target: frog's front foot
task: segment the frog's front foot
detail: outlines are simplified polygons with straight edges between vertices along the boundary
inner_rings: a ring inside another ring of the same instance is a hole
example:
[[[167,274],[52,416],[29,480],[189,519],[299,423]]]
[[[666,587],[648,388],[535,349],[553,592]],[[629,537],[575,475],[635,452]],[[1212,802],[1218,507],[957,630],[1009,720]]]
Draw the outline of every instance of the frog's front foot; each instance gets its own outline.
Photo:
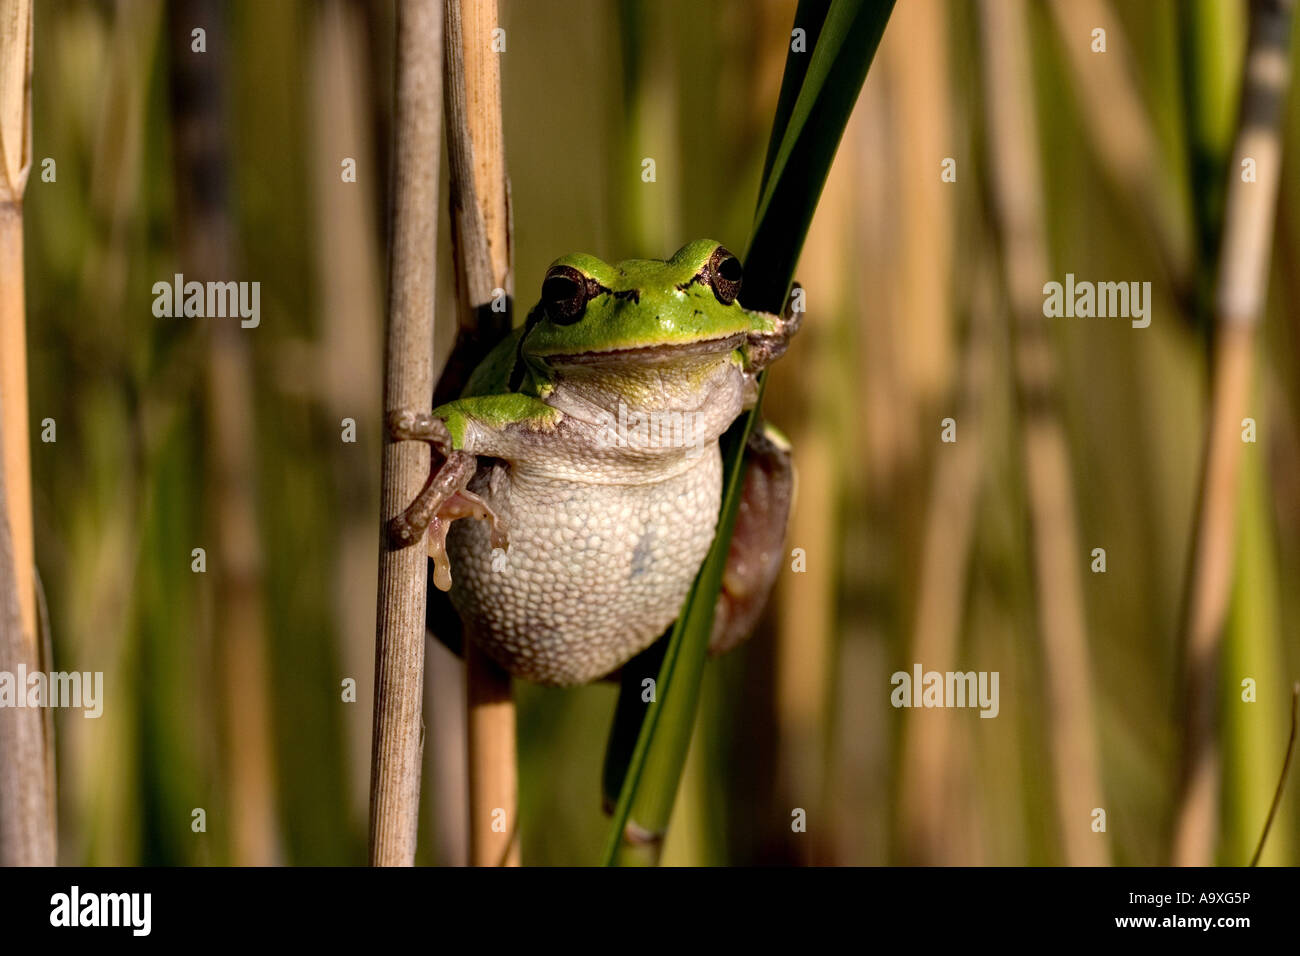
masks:
[[[435,564],[434,584],[442,591],[449,590],[451,585],[450,565],[446,553],[446,534],[451,522],[460,518],[470,517],[489,520],[492,526],[491,543],[494,548],[508,546],[504,523],[483,499],[466,489],[477,470],[477,455],[454,448],[451,436],[443,420],[427,412],[399,410],[388,413],[387,424],[390,437],[395,441],[425,441],[444,459],[431,465],[429,478],[413,502],[401,513],[388,522],[387,531],[390,541],[399,549],[414,545],[428,533],[428,552]]]
[[[750,368],[755,371],[767,368],[784,354],[791,340],[798,331],[802,323],[803,313],[803,301],[802,288],[797,282],[792,285],[791,291],[781,315],[777,316],[766,313],[772,319],[773,331],[751,334],[747,344],[747,356]]]

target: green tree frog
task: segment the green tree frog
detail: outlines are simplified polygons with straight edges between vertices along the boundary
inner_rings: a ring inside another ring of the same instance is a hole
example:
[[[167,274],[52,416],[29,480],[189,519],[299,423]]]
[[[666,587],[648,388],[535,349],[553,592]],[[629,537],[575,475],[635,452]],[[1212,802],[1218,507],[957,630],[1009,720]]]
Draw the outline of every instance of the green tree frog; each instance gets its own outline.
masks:
[[[429,480],[414,502],[388,525],[395,546],[412,546],[426,539],[436,588],[447,593],[468,637],[514,676],[563,687],[607,677],[655,640],[674,620],[715,534],[723,480],[718,438],[757,399],[756,374],[782,354],[799,324],[799,312],[778,316],[741,306],[742,263],[716,241],[702,240],[688,243],[667,260],[630,260],[611,265],[587,254],[557,259],[545,273],[539,304],[476,367],[460,397],[425,413],[396,410],[386,418],[391,440],[425,440],[436,452]],[[724,649],[751,629],[777,571],[792,489],[788,449],[780,438],[757,430],[747,450],[745,490],[710,649]]]

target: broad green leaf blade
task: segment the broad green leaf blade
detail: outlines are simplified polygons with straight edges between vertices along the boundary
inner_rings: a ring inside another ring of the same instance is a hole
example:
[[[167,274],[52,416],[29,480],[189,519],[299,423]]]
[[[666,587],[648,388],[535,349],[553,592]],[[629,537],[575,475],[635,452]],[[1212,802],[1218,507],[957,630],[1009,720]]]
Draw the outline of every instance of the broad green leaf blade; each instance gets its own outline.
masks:
[[[760,197],[770,179],[773,166],[806,76],[811,58],[807,52],[814,50],[830,6],[830,0],[800,0],[791,32],[791,45],[782,80],[760,182]],[[803,53],[796,54],[793,48],[798,34]]]
[[[746,263],[745,305],[754,308],[780,312],[793,278],[793,272],[836,150],[893,7],[893,0],[802,0],[795,23],[807,31],[808,53],[789,53]],[[625,772],[603,855],[605,865],[657,862],[689,746],[717,598],[739,505],[744,447],[761,407],[763,379],[760,375],[760,396],[754,410],[733,426],[723,438],[724,488],[717,535],[667,642],[656,686],[656,700],[648,705]],[[606,767],[607,789],[622,769],[622,758],[615,748],[630,735],[616,723]],[[624,721],[633,704],[627,698],[632,689],[624,685],[619,715]]]
[[[833,0],[808,59],[804,80],[786,125],[779,134],[780,146],[776,146],[770,169],[761,189],[753,234],[745,263],[746,282],[741,295],[747,307],[777,312],[782,306],[809,226],[836,151],[892,9],[894,0]],[[789,61],[801,55],[791,53],[787,62],[787,76],[791,69]]]

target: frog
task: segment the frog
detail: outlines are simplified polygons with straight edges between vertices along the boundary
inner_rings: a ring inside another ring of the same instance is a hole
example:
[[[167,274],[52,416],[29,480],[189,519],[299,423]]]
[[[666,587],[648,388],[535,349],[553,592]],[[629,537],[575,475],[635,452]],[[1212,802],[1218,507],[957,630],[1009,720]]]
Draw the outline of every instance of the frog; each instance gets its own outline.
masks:
[[[637,258],[610,264],[591,254],[563,255],[546,269],[537,303],[518,327],[502,337],[474,369],[460,395],[428,411],[392,409],[385,418],[389,441],[426,441],[434,452],[428,479],[416,498],[386,525],[391,547],[406,548],[425,542],[434,586],[448,600],[468,639],[510,674],[542,685],[569,687],[611,677],[671,626],[713,542],[724,483],[719,438],[759,399],[758,374],[782,356],[799,327],[802,312],[788,307],[779,315],[747,308],[739,302],[744,272],[740,260],[717,240],[695,240],[663,260]],[[765,426],[752,429],[745,453],[744,492],[716,610],[711,652],[733,647],[753,625],[776,576],[793,487],[789,445],[777,430]]]

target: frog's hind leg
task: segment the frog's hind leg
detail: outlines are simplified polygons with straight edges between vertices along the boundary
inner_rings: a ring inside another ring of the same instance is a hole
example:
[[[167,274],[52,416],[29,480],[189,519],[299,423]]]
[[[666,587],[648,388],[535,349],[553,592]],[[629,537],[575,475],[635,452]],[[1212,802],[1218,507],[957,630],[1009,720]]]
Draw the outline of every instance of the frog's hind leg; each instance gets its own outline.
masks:
[[[498,517],[482,498],[466,490],[477,470],[478,458],[472,453],[455,449],[445,422],[430,413],[405,410],[390,412],[387,421],[389,435],[396,441],[425,441],[445,460],[431,467],[429,478],[413,502],[402,512],[389,521],[387,531],[390,539],[397,548],[410,547],[428,533],[428,551],[435,564],[434,583],[441,590],[449,590],[451,583],[450,569],[445,547],[447,529],[452,521],[465,517],[487,519],[492,523],[492,547],[504,547],[506,540],[504,529]]]
[[[788,440],[772,426],[759,421],[752,430],[745,451],[742,495],[715,611],[714,624],[709,647],[710,656],[724,653],[747,639],[754,629],[765,606],[782,563],[784,541],[789,513],[795,490],[795,479]]]

